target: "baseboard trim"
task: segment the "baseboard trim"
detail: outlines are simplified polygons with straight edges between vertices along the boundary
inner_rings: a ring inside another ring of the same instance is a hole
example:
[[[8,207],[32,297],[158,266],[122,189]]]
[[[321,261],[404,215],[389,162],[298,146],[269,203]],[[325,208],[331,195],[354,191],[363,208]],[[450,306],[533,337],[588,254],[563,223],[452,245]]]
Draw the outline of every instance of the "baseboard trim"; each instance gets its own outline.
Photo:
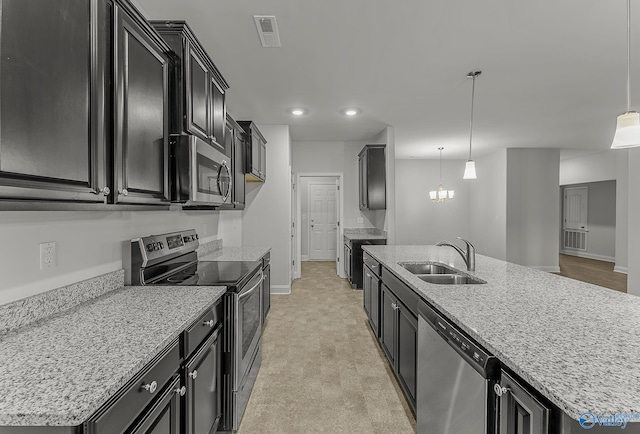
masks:
[[[616,272],[624,274],[628,274],[628,267],[624,267],[615,265],[614,268],[614,272]]]
[[[530,267],[541,271],[552,273],[559,273],[560,271],[560,267],[558,266],[532,266]]]
[[[564,250],[564,249],[559,252],[563,254],[591,259],[607,262],[615,263],[615,258],[607,256],[594,254],[586,252],[577,251],[569,250]]]
[[[291,294],[291,285],[271,285],[270,292],[272,294],[277,294],[286,295]]]

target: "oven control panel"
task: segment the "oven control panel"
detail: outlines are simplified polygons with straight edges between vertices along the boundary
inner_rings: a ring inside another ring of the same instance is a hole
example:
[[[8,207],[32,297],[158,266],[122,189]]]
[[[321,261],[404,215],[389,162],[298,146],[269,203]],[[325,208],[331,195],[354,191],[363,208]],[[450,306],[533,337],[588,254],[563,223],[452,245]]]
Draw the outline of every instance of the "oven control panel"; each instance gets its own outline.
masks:
[[[131,239],[131,251],[132,259],[139,258],[142,268],[176,256],[195,251],[199,245],[199,238],[194,228],[189,230],[159,235],[153,235],[140,238]]]

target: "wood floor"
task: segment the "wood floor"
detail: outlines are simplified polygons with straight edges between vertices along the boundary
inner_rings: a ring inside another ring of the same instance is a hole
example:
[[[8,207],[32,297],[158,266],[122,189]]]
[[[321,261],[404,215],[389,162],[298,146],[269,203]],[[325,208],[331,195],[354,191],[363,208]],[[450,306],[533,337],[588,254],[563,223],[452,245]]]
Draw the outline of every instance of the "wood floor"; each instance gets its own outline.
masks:
[[[559,264],[561,270],[559,274],[563,276],[605,287],[627,293],[627,275],[613,271],[614,263],[568,255],[560,254]]]
[[[263,334],[263,361],[239,430],[238,434],[294,433],[411,434],[416,432],[416,421],[368,324],[362,305],[362,291],[352,289],[344,280],[336,276],[335,262],[302,262],[302,278],[295,280],[290,295],[272,295],[271,309]]]

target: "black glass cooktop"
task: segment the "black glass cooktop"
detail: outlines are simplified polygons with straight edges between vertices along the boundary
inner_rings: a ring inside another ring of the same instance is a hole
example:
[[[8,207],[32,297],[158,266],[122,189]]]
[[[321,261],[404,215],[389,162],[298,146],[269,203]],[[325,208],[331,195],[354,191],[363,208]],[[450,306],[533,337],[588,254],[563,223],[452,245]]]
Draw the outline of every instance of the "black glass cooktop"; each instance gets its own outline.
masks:
[[[158,280],[147,283],[152,285],[199,286],[241,286],[245,280],[252,276],[257,269],[261,266],[261,262],[246,262],[228,261],[214,262],[200,261],[182,270]]]

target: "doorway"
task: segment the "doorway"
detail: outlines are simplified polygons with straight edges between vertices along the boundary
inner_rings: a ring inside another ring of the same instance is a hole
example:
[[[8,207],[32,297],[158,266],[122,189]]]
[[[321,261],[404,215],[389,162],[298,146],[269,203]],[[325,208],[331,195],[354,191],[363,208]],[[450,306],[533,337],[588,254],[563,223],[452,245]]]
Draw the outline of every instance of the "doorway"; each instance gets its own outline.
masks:
[[[342,229],[340,223],[343,217],[342,173],[298,173],[296,183],[296,214],[295,223],[297,244],[296,249],[296,257],[294,261],[296,269],[295,273],[296,277],[301,277],[301,261],[335,261],[336,273],[341,276],[341,247]]]

